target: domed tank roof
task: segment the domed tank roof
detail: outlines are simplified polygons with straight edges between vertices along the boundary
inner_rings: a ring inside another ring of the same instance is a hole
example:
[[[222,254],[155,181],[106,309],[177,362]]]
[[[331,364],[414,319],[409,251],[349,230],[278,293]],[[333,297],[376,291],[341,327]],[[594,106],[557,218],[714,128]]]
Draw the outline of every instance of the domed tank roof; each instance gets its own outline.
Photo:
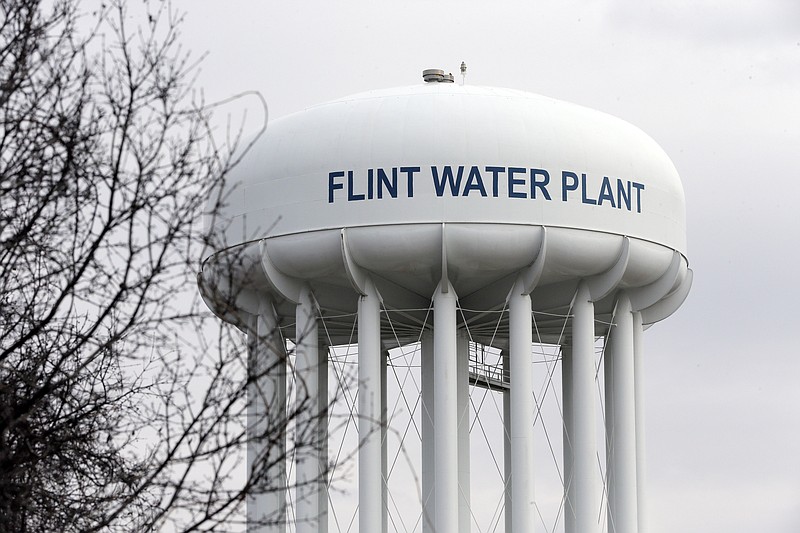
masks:
[[[224,239],[202,262],[201,293],[217,315],[237,324],[231,309],[255,314],[259,297],[271,300],[279,317],[290,323],[302,288],[310,289],[321,309],[340,318],[326,332],[344,343],[354,328],[344,317],[352,316],[369,278],[390,308],[403,310],[410,338],[417,339],[419,325],[425,323],[431,296],[439,286],[453,287],[474,334],[492,336],[497,324],[494,312],[503,308],[512,285],[523,279],[537,310],[550,321],[537,323],[539,337],[558,340],[578,285],[589,285],[598,319],[611,324],[617,293],[625,290],[646,324],[661,320],[676,310],[688,293],[692,277],[686,256],[685,201],[677,171],[662,149],[638,128],[610,115],[542,96],[514,90],[430,82],[415,86],[366,92],[319,105],[273,121],[231,173],[226,206],[216,222],[215,235]]]
[[[233,191],[218,226],[225,225],[226,245],[285,235],[337,228],[429,223],[493,223],[582,229],[638,238],[686,253],[684,192],[676,170],[664,151],[645,133],[621,119],[580,106],[517,90],[444,83],[428,83],[406,87],[371,91],[328,102],[270,122],[266,131],[231,175]]]

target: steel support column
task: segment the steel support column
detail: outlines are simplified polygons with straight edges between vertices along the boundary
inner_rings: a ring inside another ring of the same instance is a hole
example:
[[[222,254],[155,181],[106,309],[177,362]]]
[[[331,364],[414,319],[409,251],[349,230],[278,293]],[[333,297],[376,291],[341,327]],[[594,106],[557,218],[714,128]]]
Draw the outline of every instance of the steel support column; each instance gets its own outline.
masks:
[[[297,494],[295,506],[296,510],[296,532],[301,533],[327,532],[327,496],[326,492],[327,448],[327,352],[323,358],[319,350],[317,316],[313,297],[308,287],[301,289],[299,302],[296,308],[296,351],[297,401],[307,402],[308,408],[300,411],[297,418],[297,427],[302,428],[298,433],[298,450],[296,460],[296,472]]]
[[[385,509],[383,502],[384,475],[383,470],[382,421],[383,417],[382,366],[381,360],[383,356],[380,338],[380,303],[378,295],[373,284],[369,281],[366,285],[366,294],[359,298],[358,313],[358,428],[360,446],[358,451],[359,465],[359,531],[381,533],[383,529]]]
[[[457,373],[456,377],[458,422],[458,473],[459,495],[459,531],[470,531],[471,516],[470,511],[470,471],[469,408],[469,341],[464,332],[458,334],[457,343]]]
[[[645,426],[644,377],[643,326],[641,313],[636,311],[633,315],[634,368],[635,410],[636,444],[636,469],[637,503],[638,533],[647,533],[648,529],[647,518],[647,506],[645,489]]]
[[[452,286],[445,280],[436,290],[434,296],[434,379],[436,384],[434,392],[435,402],[434,408],[435,426],[435,486],[436,508],[435,515],[436,533],[459,533],[458,456],[458,410],[456,377],[457,373],[456,310],[457,298]]]
[[[634,348],[633,315],[628,297],[623,292],[618,299],[614,316],[614,323],[609,334],[610,342],[606,350],[606,365],[610,365],[606,370],[607,437],[609,442],[607,453],[607,464],[609,500],[608,527],[609,533],[637,533],[637,518],[636,442],[634,368]]]
[[[433,533],[435,529],[435,430],[434,422],[435,418],[435,393],[433,336],[426,332],[421,339],[421,369],[422,411],[421,415],[422,437],[421,447],[422,461],[422,504],[423,508],[422,527],[423,533]]]
[[[511,394],[509,389],[504,389],[502,393],[503,400],[504,452],[504,511],[505,533],[512,533],[512,498],[511,489],[512,467],[511,459],[512,455],[511,448]],[[510,375],[510,366],[508,349],[504,349],[502,355],[504,378]]]
[[[254,475],[261,470],[260,464],[272,465],[255,481],[247,500],[247,532],[252,533],[286,533],[286,470],[285,465],[286,445],[284,429],[286,402],[286,349],[279,332],[275,314],[270,301],[265,301],[260,305],[258,315],[254,317],[248,336],[248,367],[252,379],[247,388],[247,428],[248,438],[247,453],[248,475]],[[269,445],[265,438],[274,439],[277,432],[280,436]]]
[[[387,374],[389,358],[389,352],[384,348],[382,352],[381,363],[381,466],[382,488],[382,532],[388,532],[388,504],[389,500],[388,487],[388,443],[387,439],[388,419],[387,382]]]
[[[533,477],[534,472],[533,457],[533,423],[535,416],[535,406],[532,391],[532,311],[530,295],[522,293],[520,286],[516,285],[509,298],[509,350],[511,399],[510,404],[511,426],[511,469],[512,531],[516,532],[520,531],[534,532],[535,512]]]
[[[561,347],[562,361],[562,402],[563,424],[563,442],[562,446],[564,470],[564,511],[565,533],[576,533],[575,522],[575,492],[572,442],[574,431],[572,426],[573,412],[572,403],[573,399],[572,386],[573,377],[572,372],[572,346],[564,343]]]
[[[571,382],[569,386],[571,393],[571,437],[572,459],[572,504],[575,514],[575,533],[594,533],[600,531],[598,499],[600,480],[597,464],[596,405],[595,359],[594,346],[595,342],[594,305],[590,299],[590,293],[585,284],[581,283],[577,291],[573,306],[571,365]]]

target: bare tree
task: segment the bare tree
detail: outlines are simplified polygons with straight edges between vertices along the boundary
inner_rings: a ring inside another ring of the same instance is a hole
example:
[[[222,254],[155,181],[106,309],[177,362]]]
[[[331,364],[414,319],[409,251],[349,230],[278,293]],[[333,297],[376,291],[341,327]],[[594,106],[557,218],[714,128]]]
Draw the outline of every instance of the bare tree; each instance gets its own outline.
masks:
[[[209,128],[210,108],[193,98],[193,63],[177,42],[181,18],[163,1],[143,1],[141,20],[128,13],[124,0],[110,0],[90,7],[73,0],[0,0],[0,417],[0,531],[147,531],[170,525],[173,530],[230,530],[242,525],[242,504],[249,492],[275,490],[281,483],[258,476],[269,466],[255,463],[247,473],[242,467],[246,433],[247,387],[262,377],[249,368],[240,332],[209,319],[196,297],[193,273],[204,248],[210,245],[200,225],[200,214],[212,215],[224,203],[223,184],[239,144],[237,136],[220,148]],[[268,446],[289,434],[292,419],[306,407],[299,392],[295,408],[282,419],[270,419],[258,437]],[[295,435],[293,446],[302,446],[303,437]]]

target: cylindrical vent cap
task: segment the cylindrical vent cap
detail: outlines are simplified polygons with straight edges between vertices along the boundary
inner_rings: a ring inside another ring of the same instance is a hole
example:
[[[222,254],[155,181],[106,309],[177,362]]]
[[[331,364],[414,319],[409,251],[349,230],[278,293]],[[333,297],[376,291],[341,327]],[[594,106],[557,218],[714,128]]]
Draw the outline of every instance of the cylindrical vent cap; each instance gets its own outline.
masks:
[[[423,80],[427,83],[435,82],[440,83],[454,83],[454,78],[452,74],[453,73],[445,74],[443,70],[439,69],[427,69],[423,71]]]
[[[444,80],[445,75],[443,70],[439,69],[427,69],[423,71],[423,80],[426,82],[440,82]]]

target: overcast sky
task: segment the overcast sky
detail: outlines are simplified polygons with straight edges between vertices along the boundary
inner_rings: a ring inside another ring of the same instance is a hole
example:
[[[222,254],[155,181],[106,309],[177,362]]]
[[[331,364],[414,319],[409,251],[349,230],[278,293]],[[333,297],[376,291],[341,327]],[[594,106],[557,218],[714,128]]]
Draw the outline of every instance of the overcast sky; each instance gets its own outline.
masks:
[[[797,272],[800,252],[800,3],[795,0],[669,1],[658,7],[632,0],[599,2],[461,2],[276,2],[195,0],[176,3],[188,11],[183,40],[197,55],[207,51],[199,81],[208,102],[250,89],[263,93],[273,118],[328,100],[366,90],[419,83],[423,68],[441,68],[456,73],[462,60],[468,64],[467,83],[521,89],[588,106],[631,121],[655,139],[672,158],[682,178],[688,205],[689,263],[695,274],[691,295],[677,314],[647,331],[647,425],[649,510],[653,533],[721,533],[744,532],[797,533],[800,529],[800,298]],[[248,111],[257,117],[260,110],[254,99]]]

